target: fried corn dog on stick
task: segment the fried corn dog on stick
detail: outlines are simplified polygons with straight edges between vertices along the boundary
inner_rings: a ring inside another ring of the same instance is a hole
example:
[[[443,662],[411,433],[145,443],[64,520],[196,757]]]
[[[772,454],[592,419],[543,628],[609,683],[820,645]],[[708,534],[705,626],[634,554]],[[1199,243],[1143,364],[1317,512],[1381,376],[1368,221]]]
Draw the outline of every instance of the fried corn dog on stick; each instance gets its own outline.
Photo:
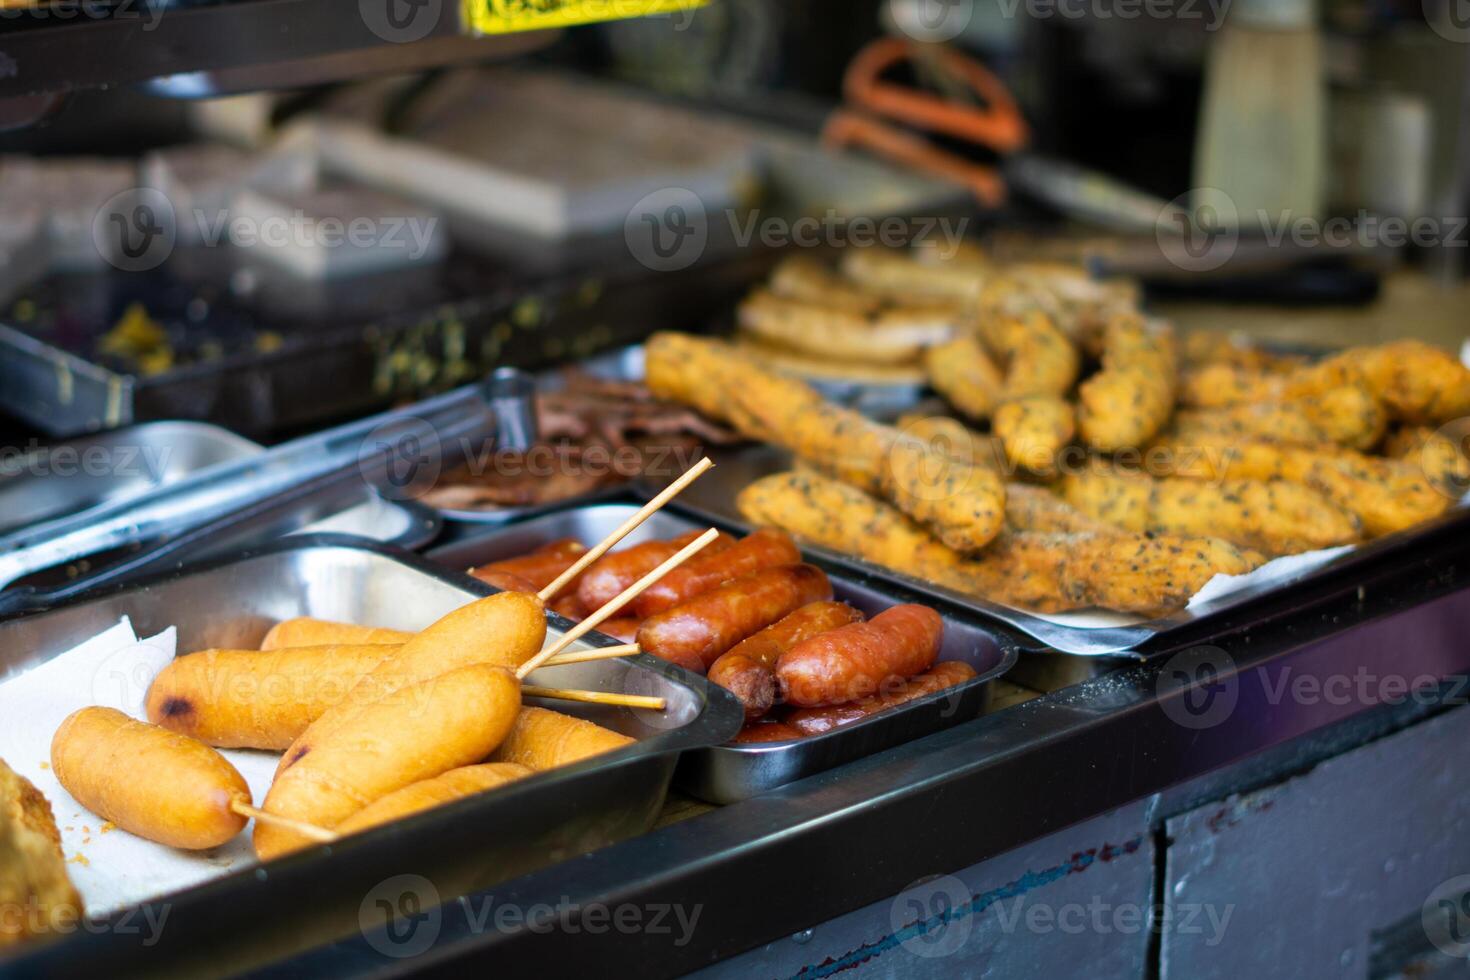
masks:
[[[1131,531],[1219,537],[1240,546],[1272,555],[1294,554],[1358,541],[1361,537],[1359,520],[1310,488],[1283,480],[1226,480],[1218,483],[1178,478],[1155,478],[1145,474],[1096,465],[1081,472],[1069,473],[1061,482],[1064,499],[1081,511]]]
[[[803,382],[767,371],[734,353],[727,345],[682,335],[658,334],[646,344],[647,385],[659,396],[681,400],[731,423],[746,434],[782,445],[807,461],[889,501],[934,532],[946,545],[966,552],[980,549],[999,533],[1004,524],[1005,488],[998,473],[952,458],[891,427],[874,423],[856,412],[830,404]]]
[[[1005,380],[1003,372],[977,338],[965,336],[928,348],[922,357],[931,386],[951,404],[972,419],[986,419],[1005,396]]]
[[[814,543],[965,593],[1042,611],[1055,612],[1093,607],[1148,613],[1181,606],[1216,573],[1242,574],[1256,563],[1233,546],[1217,539],[1096,533],[1047,534],[1024,532],[1003,534],[979,556],[970,559],[942,545],[897,510],[845,484],[810,473],[781,473],[756,481],[743,490],[736,501],[741,513],[753,523],[781,528]]]
[[[1148,450],[1150,471],[1208,481],[1225,479],[1286,480],[1312,488],[1341,508],[1359,517],[1365,536],[1376,537],[1410,527],[1441,514],[1450,506],[1453,497],[1439,491],[1419,468],[1401,461],[1370,457],[1336,446],[1308,448],[1224,437],[1211,437],[1182,442],[1162,441]]]
[[[1002,445],[1006,457],[1012,466],[1040,476],[1051,476],[1056,473],[1062,451],[1071,443],[1076,430],[1075,414],[1071,404],[1057,396],[1034,396],[1006,402],[997,408],[992,419],[992,428]]]
[[[1136,315],[1115,317],[1108,324],[1104,338],[1103,369],[1079,386],[1078,429],[1084,443],[1099,451],[1110,452],[1147,445],[1166,425],[1173,410],[1177,376],[1177,359],[1172,331],[1150,324]]]
[[[634,739],[586,720],[547,709],[522,706],[509,733],[493,755],[493,761],[518,764],[535,771],[543,771],[574,763],[593,756],[613,751],[633,743]]]
[[[806,353],[828,355],[838,350],[846,360],[886,364],[914,361],[927,346],[947,340],[955,331],[955,313],[944,309],[894,309],[866,315],[819,305],[810,301],[785,298],[765,289],[756,289],[740,303],[737,316],[741,331],[762,340]]]
[[[1361,385],[1383,404],[1392,418],[1409,423],[1439,423],[1470,414],[1470,371],[1449,353],[1413,339],[1376,346],[1352,348],[1315,364],[1303,366],[1284,375],[1264,374],[1216,364],[1187,374],[1181,389],[1181,402],[1196,407],[1220,407],[1250,401],[1280,401],[1317,395],[1342,386]]]
[[[1170,433],[1172,439],[1185,443],[1197,436],[1234,436],[1300,445],[1332,443],[1366,451],[1382,440],[1387,424],[1387,414],[1382,404],[1362,385],[1353,384],[1332,388],[1319,394],[1283,402],[1248,402],[1212,409],[1181,410],[1175,414]]]

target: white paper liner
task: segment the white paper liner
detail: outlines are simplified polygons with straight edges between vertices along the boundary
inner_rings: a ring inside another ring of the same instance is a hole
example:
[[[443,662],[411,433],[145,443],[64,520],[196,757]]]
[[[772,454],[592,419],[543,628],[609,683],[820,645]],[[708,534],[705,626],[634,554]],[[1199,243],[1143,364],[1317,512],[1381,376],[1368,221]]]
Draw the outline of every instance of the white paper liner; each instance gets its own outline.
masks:
[[[210,851],[186,852],[148,841],[117,828],[106,829],[102,818],[87,810],[62,788],[49,767],[50,745],[54,732],[69,713],[89,705],[104,705],[142,719],[145,693],[153,678],[175,656],[176,634],[173,627],[155,637],[139,640],[126,616],[118,625],[17,677],[0,684],[0,758],[33,783],[50,802],[60,831],[69,874],[82,896],[89,916],[101,915],[208,881],[255,862],[248,829],[225,845]],[[277,754],[226,749],[222,754],[243,774],[256,801],[263,799],[278,760]],[[161,786],[167,786],[166,774],[158,774]]]

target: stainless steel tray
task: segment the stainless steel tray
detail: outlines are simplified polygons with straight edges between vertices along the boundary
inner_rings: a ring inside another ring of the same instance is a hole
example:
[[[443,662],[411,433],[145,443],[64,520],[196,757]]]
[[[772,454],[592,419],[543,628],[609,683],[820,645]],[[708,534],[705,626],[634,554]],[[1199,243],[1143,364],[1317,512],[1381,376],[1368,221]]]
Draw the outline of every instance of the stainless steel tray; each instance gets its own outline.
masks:
[[[918,596],[908,590],[870,582],[833,562],[818,561],[831,576],[836,597],[872,614],[902,602],[920,601],[934,607],[945,619],[945,638],[940,660],[964,660],[977,670],[977,677],[961,685],[824,734],[791,742],[747,745],[714,745],[686,753],[677,778],[681,787],[692,794],[716,804],[732,803],[974,718],[987,707],[992,681],[1016,664],[1020,644],[1007,632],[987,627],[948,601]],[[570,536],[588,542],[598,541],[639,508],[636,502],[570,508],[431,550],[430,557],[456,568],[467,568],[530,551],[549,541]],[[670,537],[701,526],[697,519],[665,507],[625,540],[630,543]],[[657,660],[642,654],[637,661]]]
[[[551,772],[330,845],[318,846],[260,869],[249,867],[168,897],[175,907],[248,902],[295,911],[253,953],[272,958],[347,934],[359,927],[359,907],[372,887],[406,871],[425,877],[444,901],[646,831],[652,826],[663,804],[680,753],[721,743],[738,731],[742,713],[732,696],[661,662],[643,658],[563,666],[536,673],[542,684],[656,694],[669,700],[662,713],[558,702],[553,706],[638,738],[626,749]],[[128,617],[141,635],[177,626],[180,650],[256,645],[273,622],[304,615],[403,629],[418,629],[469,600],[495,591],[477,581],[401,551],[340,536],[320,535],[280,542],[221,564],[123,588],[58,610],[0,624],[0,680],[26,671]],[[211,963],[210,973],[234,972],[250,964]],[[554,617],[551,633],[558,636],[566,622]],[[612,642],[595,635],[588,645]]]
[[[82,437],[0,460],[0,534],[32,524],[79,513],[140,496],[212,466],[246,459],[262,452],[264,447],[214,424],[164,420]],[[438,535],[439,520],[430,509],[409,501],[389,501],[364,488],[364,502],[311,525],[301,533],[328,532],[351,534],[411,549],[421,547]]]

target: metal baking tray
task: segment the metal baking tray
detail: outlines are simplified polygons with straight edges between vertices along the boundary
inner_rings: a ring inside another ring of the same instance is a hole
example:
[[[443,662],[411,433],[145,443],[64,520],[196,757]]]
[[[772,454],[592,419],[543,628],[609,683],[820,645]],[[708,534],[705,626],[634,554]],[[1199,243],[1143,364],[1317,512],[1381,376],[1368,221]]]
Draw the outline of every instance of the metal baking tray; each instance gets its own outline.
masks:
[[[965,660],[979,675],[963,684],[821,735],[789,742],[746,745],[716,745],[687,752],[677,779],[682,789],[716,804],[732,803],[977,717],[987,708],[993,680],[1015,666],[1021,644],[1008,632],[985,625],[947,600],[936,600],[905,589],[871,582],[836,564],[816,559],[832,579],[835,595],[871,615],[899,603],[922,602],[935,608],[945,620],[945,638],[940,660]],[[431,550],[430,557],[456,568],[467,568],[524,553],[550,541],[570,536],[591,543],[607,535],[638,509],[638,503],[626,502],[568,509]],[[699,521],[671,506],[654,515],[625,540],[628,544],[671,537],[702,526]],[[655,659],[641,654],[639,661]]]
[[[1470,507],[1462,502],[1434,521],[1368,542],[1295,577],[1259,583],[1161,618],[1146,620],[1124,614],[1097,613],[1097,619],[1111,619],[1115,624],[1087,627],[1070,624],[939,586],[827,548],[804,544],[809,552],[862,575],[905,586],[936,599],[941,598],[1005,623],[1037,641],[1044,648],[1071,655],[1139,660],[1170,648],[1169,637],[1187,629],[1193,634],[1209,620],[1303,583],[1318,581],[1410,549],[1431,535],[1470,531]],[[739,513],[735,504],[737,493],[756,479],[791,468],[791,455],[771,445],[712,451],[711,456],[718,465],[679,496],[679,507],[704,518],[748,529],[751,525]]]
[[[741,710],[732,696],[661,662],[640,657],[572,665],[537,672],[537,680],[551,685],[664,696],[669,706],[663,713],[558,702],[553,706],[640,739],[625,749],[555,771],[542,773],[510,786],[263,866],[248,866],[203,885],[169,895],[169,930],[181,943],[208,926],[258,932],[258,938],[237,945],[254,956],[274,958],[346,935],[359,928],[359,908],[374,887],[407,870],[429,881],[444,901],[646,831],[659,815],[680,753],[728,741],[741,726]],[[275,621],[302,615],[412,630],[493,589],[478,581],[400,550],[331,534],[279,542],[217,565],[122,588],[71,606],[0,625],[0,680],[24,672],[113,625],[126,614],[142,636],[177,626],[180,651],[256,645]],[[87,929],[66,939],[83,957],[100,930]],[[233,973],[258,964],[210,962],[207,973]],[[550,635],[559,635],[569,624],[552,616]],[[612,642],[594,635],[584,645]]]
[[[167,421],[142,424],[74,439],[57,445],[36,448],[20,456],[0,460],[0,534],[43,521],[57,519],[137,497],[212,466],[248,458],[264,451],[262,446],[218,426],[191,421]],[[351,534],[412,549],[421,547],[436,538],[441,523],[432,510],[411,501],[390,501],[364,489],[365,501],[311,525],[300,533],[329,532]]]

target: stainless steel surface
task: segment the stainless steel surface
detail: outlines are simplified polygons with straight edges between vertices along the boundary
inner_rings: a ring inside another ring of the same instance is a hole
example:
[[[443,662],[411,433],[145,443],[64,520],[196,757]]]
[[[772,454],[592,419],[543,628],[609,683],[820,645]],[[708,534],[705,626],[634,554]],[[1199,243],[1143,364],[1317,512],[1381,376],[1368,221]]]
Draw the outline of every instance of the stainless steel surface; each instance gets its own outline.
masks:
[[[182,421],[148,423],[39,448],[16,457],[0,459],[0,534],[31,524],[74,514],[97,506],[135,498],[158,487],[175,482],[201,469],[258,454],[263,448],[222,428],[204,423]]]
[[[679,782],[682,789],[710,802],[727,804],[761,794],[777,787],[974,718],[984,710],[990,696],[990,682],[1015,665],[1018,654],[1014,642],[966,617],[947,601],[930,602],[945,619],[945,637],[940,660],[964,660],[977,670],[977,677],[961,685],[833,731],[792,742],[755,745],[716,745],[688,753],[680,766]],[[635,502],[575,507],[431,550],[430,557],[456,568],[467,568],[527,552],[552,540],[569,537],[591,543],[601,539],[639,508]],[[835,595],[870,615],[914,597],[829,568]],[[625,540],[630,544],[671,537],[701,526],[698,521],[665,507]]]
[[[497,418],[498,430],[497,444],[499,448],[518,451],[528,450],[538,439],[538,427],[534,403],[535,381],[531,376],[515,368],[503,367],[493,372],[487,387],[491,406]]]
[[[659,814],[680,752],[725,741],[740,727],[740,709],[732,697],[657,661],[641,658],[595,662],[537,671],[534,681],[549,685],[656,695],[668,699],[668,710],[656,712],[558,702],[553,706],[638,738],[636,745],[563,769],[539,774],[509,788],[466,800],[334,845],[316,847],[295,859],[271,863],[270,880],[310,882],[312,916],[338,904],[343,912],[329,929],[341,936],[357,929],[357,908],[372,885],[409,868],[431,880],[443,900],[646,831]],[[407,553],[328,535],[279,543],[221,565],[123,589],[66,608],[0,625],[0,682],[44,662],[128,616],[141,636],[177,627],[179,650],[255,646],[273,623],[300,614],[412,631],[492,589]],[[246,866],[188,893],[198,899],[257,892],[265,876]],[[297,923],[272,947],[256,949],[256,955],[275,955],[331,938]],[[558,636],[563,622],[553,621],[550,633]]]
[[[482,385],[471,385],[437,398],[289,442],[259,454],[218,464],[139,499],[125,499],[0,536],[0,586],[46,568],[132,543],[174,534],[332,472],[358,467],[368,484],[384,481],[386,490],[406,496],[424,472],[434,472],[445,456],[495,432],[495,421]]]

